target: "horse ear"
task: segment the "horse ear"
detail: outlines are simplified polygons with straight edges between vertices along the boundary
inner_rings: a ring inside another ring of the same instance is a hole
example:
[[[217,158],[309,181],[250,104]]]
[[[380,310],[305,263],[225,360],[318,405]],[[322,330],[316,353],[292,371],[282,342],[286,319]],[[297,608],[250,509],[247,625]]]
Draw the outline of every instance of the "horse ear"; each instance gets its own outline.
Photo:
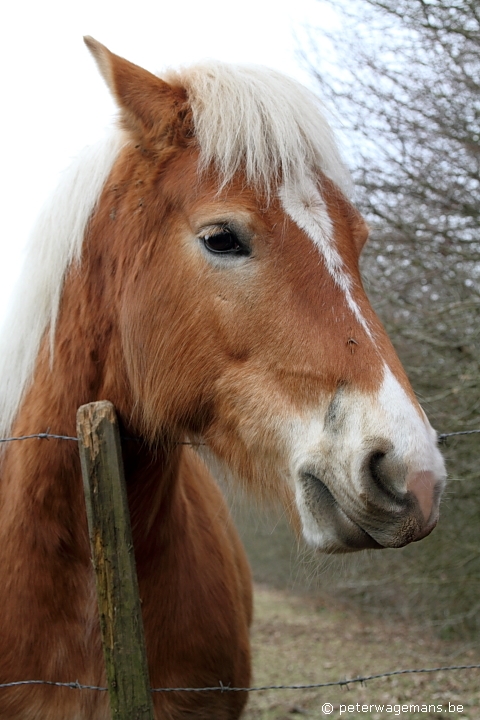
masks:
[[[125,128],[140,137],[142,141],[157,139],[164,134],[167,126],[171,126],[174,120],[178,115],[179,105],[185,105],[186,97],[185,91],[181,88],[173,88],[167,83],[148,71],[111,52],[103,45],[90,36],[85,36],[84,41],[97,63],[100,72],[122,112],[122,117]]]
[[[352,232],[355,245],[359,254],[360,254],[367,241],[369,236],[370,230],[369,226],[360,213],[356,212],[354,220],[352,224]]]

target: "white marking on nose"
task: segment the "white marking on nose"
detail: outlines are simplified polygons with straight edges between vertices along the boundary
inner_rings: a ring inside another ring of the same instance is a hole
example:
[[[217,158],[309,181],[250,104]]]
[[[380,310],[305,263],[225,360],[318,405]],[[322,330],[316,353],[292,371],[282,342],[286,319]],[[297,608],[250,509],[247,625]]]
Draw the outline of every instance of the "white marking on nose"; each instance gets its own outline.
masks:
[[[343,292],[348,306],[369,337],[373,342],[374,338],[369,326],[352,294],[352,280],[345,268],[342,258],[335,245],[333,227],[326,204],[312,179],[306,179],[300,188],[282,185],[279,191],[279,197],[284,210],[289,216],[311,239],[322,255],[327,269],[335,283]]]
[[[422,509],[426,511],[429,500],[427,490],[429,483],[436,482],[442,488],[446,475],[444,462],[437,445],[435,431],[431,426],[421,408],[413,402],[387,365],[385,365],[383,382],[378,397],[379,403],[384,411],[384,420],[380,435],[392,441],[394,445],[394,452],[407,465],[410,480],[415,486],[414,494],[419,494],[418,498]],[[420,476],[424,478],[425,490],[421,488]],[[427,483],[427,476],[431,479]]]

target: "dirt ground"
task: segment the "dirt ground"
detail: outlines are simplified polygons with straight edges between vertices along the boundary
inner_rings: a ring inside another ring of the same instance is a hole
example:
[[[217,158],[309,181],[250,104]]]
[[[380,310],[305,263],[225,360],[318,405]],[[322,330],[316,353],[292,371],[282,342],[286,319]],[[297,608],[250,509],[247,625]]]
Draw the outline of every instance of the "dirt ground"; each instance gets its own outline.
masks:
[[[366,614],[329,598],[310,597],[257,584],[255,596],[255,619],[252,636],[255,685],[323,683],[407,668],[425,668],[449,665],[480,664],[480,649],[464,644],[442,641],[421,627],[378,620],[371,614]],[[397,676],[344,687],[335,687],[312,690],[270,690],[251,693],[244,720],[284,720],[296,717],[315,718],[361,718],[367,720],[382,720],[390,718],[480,720],[480,669]]]

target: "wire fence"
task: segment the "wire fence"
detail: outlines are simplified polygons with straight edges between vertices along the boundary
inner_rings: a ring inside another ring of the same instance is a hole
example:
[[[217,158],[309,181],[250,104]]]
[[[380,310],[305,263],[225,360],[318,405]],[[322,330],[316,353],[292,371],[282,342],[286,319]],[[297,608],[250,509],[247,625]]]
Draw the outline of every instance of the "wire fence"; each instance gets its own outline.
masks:
[[[480,670],[480,664],[470,664],[466,665],[454,665],[426,668],[403,669],[321,683],[269,685],[248,687],[232,687],[219,681],[218,686],[204,687],[165,687],[151,688],[151,693],[168,693],[245,692],[249,693],[253,692],[279,690],[311,690],[334,687],[347,687],[354,684],[364,685],[368,682],[375,680],[404,675],[430,674],[444,672],[475,670]],[[77,681],[67,682],[62,682],[43,680],[22,680],[0,684],[0,690],[22,686],[50,686],[75,690],[107,692],[108,687],[81,684]],[[37,439],[42,440],[57,440],[78,442],[78,437],[52,433],[48,429],[44,432],[14,437],[0,438],[0,443],[4,443]],[[480,429],[438,434],[438,443],[445,443],[450,437],[471,435],[480,433]],[[196,443],[182,442],[177,444],[196,446],[204,443]],[[131,437],[124,437],[123,440],[141,440],[141,438]]]
[[[353,684],[365,685],[369,681],[401,675],[420,674],[429,674],[448,671],[469,670],[480,669],[480,664],[471,664],[469,665],[458,665],[429,668],[404,669],[334,681],[310,684],[272,685],[245,687],[233,687],[223,684],[220,680],[218,686],[206,687],[169,687],[151,688],[151,693],[160,693],[183,692],[189,693],[212,692],[252,692],[276,690],[310,690],[333,687],[347,687]],[[0,684],[0,689],[9,688],[26,685],[41,685],[52,686],[77,690],[85,690],[107,692],[107,687],[84,685],[78,682],[62,682],[38,680],[26,680]]]
[[[50,433],[48,428],[46,432],[22,436],[5,438],[1,438],[0,443],[4,443],[34,439],[49,440],[54,439],[78,442],[78,438],[73,436],[69,436]],[[204,445],[207,443],[199,442],[186,442],[176,442],[175,445],[182,445],[195,447]],[[142,438],[131,436],[124,436],[120,439],[126,441],[143,442]]]
[[[47,431],[39,433],[15,437],[0,438],[0,443],[4,443],[18,441],[23,441],[33,439],[42,439],[47,440],[54,439],[78,442],[78,437],[50,433],[49,428]],[[445,444],[449,437],[470,435],[480,433],[480,429],[475,429],[473,430],[461,431],[439,434],[437,439],[438,439],[439,444]],[[177,445],[199,446],[206,444],[201,442],[178,442]],[[132,441],[142,441],[140,437],[126,436],[121,439],[123,440]]]
[[[34,439],[45,439],[47,440],[54,439],[79,442],[77,437],[62,435],[54,434],[50,433],[49,429],[45,432],[17,437],[1,438],[0,443],[4,443]]]
[[[474,430],[461,431],[439,434],[438,437],[438,442],[441,444],[446,442],[449,437],[469,435],[480,433],[480,429],[476,429]]]

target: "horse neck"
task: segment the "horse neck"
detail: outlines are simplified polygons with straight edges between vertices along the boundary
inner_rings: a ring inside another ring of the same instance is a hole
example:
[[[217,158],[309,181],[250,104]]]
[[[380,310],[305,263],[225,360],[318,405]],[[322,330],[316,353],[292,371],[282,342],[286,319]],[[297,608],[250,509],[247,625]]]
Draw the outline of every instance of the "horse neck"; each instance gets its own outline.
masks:
[[[132,423],[134,403],[130,393],[115,318],[102,302],[106,290],[99,288],[95,273],[84,273],[73,267],[66,280],[55,336],[52,357],[48,335],[44,339],[37,361],[33,381],[20,408],[12,431],[17,436],[43,432],[48,429],[54,434],[76,437],[76,411],[81,404],[102,399],[110,399],[117,408],[125,436],[137,435],[139,427]],[[77,444],[67,440],[32,440],[9,445],[4,455],[1,468],[3,502],[0,506],[4,519],[3,528],[22,528],[24,548],[40,550],[44,558],[65,550],[67,555],[88,562],[89,554],[84,501]],[[128,495],[131,506],[135,546],[138,551],[162,541],[163,533],[154,532],[157,517],[161,517],[165,534],[180,512],[179,473],[181,448],[164,441],[154,453],[139,440],[123,443]],[[31,536],[31,543],[27,541],[25,534]]]

